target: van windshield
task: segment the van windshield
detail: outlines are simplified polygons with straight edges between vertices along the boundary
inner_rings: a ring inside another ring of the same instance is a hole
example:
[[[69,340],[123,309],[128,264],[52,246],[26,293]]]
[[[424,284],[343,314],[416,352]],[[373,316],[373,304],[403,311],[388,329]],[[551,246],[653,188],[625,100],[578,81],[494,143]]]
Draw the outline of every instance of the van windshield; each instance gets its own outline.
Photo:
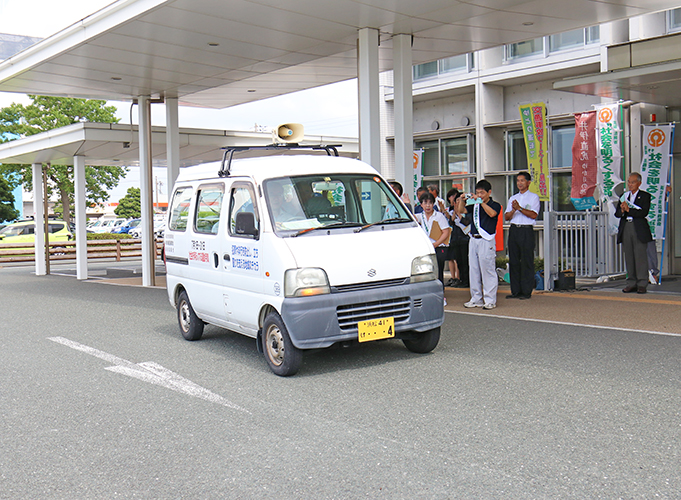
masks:
[[[389,185],[377,176],[362,174],[340,174],[336,175],[311,175],[270,179],[264,183],[267,205],[272,223],[276,232],[299,231],[323,227],[362,226],[386,222],[412,222],[411,217]]]

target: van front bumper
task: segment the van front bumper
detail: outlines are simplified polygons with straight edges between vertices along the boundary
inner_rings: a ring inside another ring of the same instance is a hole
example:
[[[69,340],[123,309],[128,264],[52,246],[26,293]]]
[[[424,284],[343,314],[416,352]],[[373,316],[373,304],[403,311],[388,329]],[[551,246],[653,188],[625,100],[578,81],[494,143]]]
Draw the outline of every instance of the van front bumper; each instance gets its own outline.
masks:
[[[420,283],[408,284],[358,291],[340,292],[308,297],[285,298],[282,302],[281,315],[293,343],[297,348],[306,349],[329,347],[335,343],[358,339],[358,322],[363,320],[394,317],[395,338],[400,338],[414,332],[423,332],[441,326],[444,320],[443,295],[442,283],[437,280]]]

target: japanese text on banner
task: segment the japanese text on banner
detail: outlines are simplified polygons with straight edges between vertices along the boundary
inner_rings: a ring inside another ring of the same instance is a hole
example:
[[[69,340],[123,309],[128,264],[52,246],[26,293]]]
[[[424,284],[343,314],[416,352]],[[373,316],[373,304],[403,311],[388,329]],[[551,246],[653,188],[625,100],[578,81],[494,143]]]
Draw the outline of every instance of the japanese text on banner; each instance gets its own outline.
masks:
[[[596,187],[597,179],[597,156],[596,133],[596,111],[575,114],[575,135],[572,147],[572,173],[571,200],[576,210],[584,210],[596,208],[597,203],[593,195]]]
[[[648,220],[652,234],[654,239],[663,239],[664,230],[665,192],[670,164],[670,150],[672,142],[673,124],[655,126],[645,125],[643,131],[642,140],[643,144],[641,170],[642,182],[641,189],[651,194],[651,202]]]
[[[521,118],[528,162],[528,169],[532,177],[532,181],[530,185],[530,190],[538,195],[541,201],[549,201],[548,170],[548,156],[547,152],[548,144],[548,140],[546,132],[546,112],[544,103],[533,103],[535,104],[523,105],[519,107]]]
[[[610,234],[617,234],[619,223],[619,219],[615,217],[615,206],[619,198],[615,192],[615,187],[622,184],[621,174],[622,156],[622,131],[619,125],[620,105],[616,104],[601,107],[597,109],[597,133],[598,161],[598,183],[601,193],[601,198],[609,214],[608,221],[608,230]]]

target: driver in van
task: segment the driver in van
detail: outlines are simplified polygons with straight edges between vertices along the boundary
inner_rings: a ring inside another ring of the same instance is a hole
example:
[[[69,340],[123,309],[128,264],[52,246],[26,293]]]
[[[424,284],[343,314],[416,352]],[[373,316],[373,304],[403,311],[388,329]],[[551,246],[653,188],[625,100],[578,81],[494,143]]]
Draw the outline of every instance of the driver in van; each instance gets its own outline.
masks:
[[[317,217],[319,214],[328,213],[328,209],[332,206],[327,196],[323,193],[319,194],[314,192],[312,186],[309,182],[306,181],[296,184],[296,188],[302,206],[303,206],[308,217]]]

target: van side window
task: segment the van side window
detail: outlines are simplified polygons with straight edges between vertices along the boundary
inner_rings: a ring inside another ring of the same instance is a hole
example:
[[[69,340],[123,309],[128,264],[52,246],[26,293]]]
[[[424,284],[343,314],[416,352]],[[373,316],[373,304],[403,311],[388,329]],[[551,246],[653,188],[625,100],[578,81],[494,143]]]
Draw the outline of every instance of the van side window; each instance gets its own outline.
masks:
[[[236,186],[232,189],[232,193],[230,203],[230,218],[229,231],[231,236],[245,236],[242,232],[237,230],[237,218],[239,213],[248,213],[253,214],[253,218],[251,219],[255,225],[255,230],[259,230],[259,220],[257,211],[255,208],[252,191],[246,186]],[[254,235],[248,234],[248,238]]]
[[[204,186],[199,189],[197,198],[197,202],[194,225],[194,228],[197,233],[212,234],[217,234],[218,232],[221,208],[224,194],[224,188],[221,184],[220,185]]]
[[[169,225],[169,230],[180,231],[184,231],[186,230],[192,193],[191,188],[179,188],[173,197],[171,208],[171,213]]]

